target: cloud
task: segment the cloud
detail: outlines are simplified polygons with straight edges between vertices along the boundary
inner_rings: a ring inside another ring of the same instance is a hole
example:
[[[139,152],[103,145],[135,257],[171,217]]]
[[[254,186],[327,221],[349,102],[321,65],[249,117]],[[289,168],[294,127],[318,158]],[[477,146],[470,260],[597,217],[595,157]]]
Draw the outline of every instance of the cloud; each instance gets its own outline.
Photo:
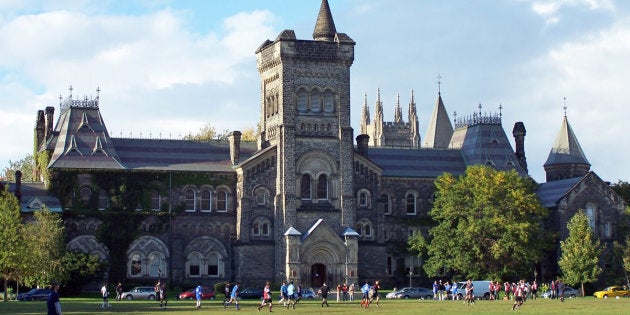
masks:
[[[526,0],[525,1],[531,2],[531,8],[533,12],[545,19],[547,25],[558,23],[560,20],[560,11],[564,8],[568,7],[575,8],[585,8],[589,10],[603,10],[614,11],[615,7],[613,3],[609,0],[549,0],[545,1],[533,0],[534,1]]]

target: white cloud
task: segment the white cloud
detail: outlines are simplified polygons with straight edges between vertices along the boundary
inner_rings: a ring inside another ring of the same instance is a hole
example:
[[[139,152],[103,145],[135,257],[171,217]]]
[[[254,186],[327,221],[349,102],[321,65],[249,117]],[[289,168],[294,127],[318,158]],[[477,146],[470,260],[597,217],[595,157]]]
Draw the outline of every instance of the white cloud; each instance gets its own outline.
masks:
[[[543,17],[548,25],[558,23],[560,20],[560,12],[563,7],[572,7],[585,8],[589,10],[603,10],[614,11],[615,7],[613,3],[609,0],[547,0],[543,1],[537,0],[524,0],[531,2],[531,9],[537,14]]]

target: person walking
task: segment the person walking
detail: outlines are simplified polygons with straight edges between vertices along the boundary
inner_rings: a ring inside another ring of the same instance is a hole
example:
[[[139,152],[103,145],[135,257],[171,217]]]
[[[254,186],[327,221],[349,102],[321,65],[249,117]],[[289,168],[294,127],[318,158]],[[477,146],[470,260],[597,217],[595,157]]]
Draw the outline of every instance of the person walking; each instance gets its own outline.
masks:
[[[115,289],[117,295],[116,296],[116,301],[120,301],[122,300],[122,296],[123,290],[121,282],[119,282]]]
[[[241,284],[237,281],[233,287],[231,292],[230,299],[227,303],[224,304],[224,308],[225,308],[233,302],[235,303],[235,309],[237,310],[241,309],[239,307],[238,293],[239,295],[239,284]]]
[[[291,307],[294,309],[295,309],[296,299],[296,295],[294,283],[293,281],[290,281],[289,285],[287,286],[287,290],[288,302],[286,306],[287,308]]]
[[[328,307],[329,307],[327,300],[329,292],[329,288],[325,282],[324,282],[322,286],[319,291],[319,295],[320,294],[322,298],[322,303],[321,305],[323,308],[324,304]]]
[[[108,292],[107,283],[104,283],[100,290],[102,296],[102,300],[103,298],[101,309],[110,308],[110,305],[108,301]]]
[[[260,306],[257,309],[259,313],[261,309],[262,308],[267,305],[269,305],[269,312],[272,312],[272,299],[270,287],[270,283],[271,282],[267,281],[263,290],[263,300]]]
[[[61,305],[60,302],[58,293],[59,287],[59,283],[55,281],[51,281],[51,288],[52,292],[48,295],[47,300],[47,315],[62,315]]]
[[[195,289],[196,304],[196,308],[199,309],[201,308],[201,304],[203,289],[200,283]]]

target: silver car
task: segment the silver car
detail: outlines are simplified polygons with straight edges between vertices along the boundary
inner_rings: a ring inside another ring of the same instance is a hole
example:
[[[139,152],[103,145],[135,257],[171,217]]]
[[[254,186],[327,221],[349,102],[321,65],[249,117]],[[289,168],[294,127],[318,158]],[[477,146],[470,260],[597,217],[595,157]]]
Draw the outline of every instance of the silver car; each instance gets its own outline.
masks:
[[[581,296],[579,290],[567,286],[564,290],[564,297],[567,298],[574,298],[580,296]],[[547,292],[542,293],[542,297],[545,298],[551,298],[551,290],[545,291]]]
[[[421,299],[429,299],[433,298],[433,292],[427,288],[419,287],[405,287],[397,291],[388,293],[385,298],[406,299],[412,298]]]
[[[156,298],[156,293],[154,287],[148,286],[144,287],[135,287],[129,291],[127,292],[123,292],[121,298],[127,300],[155,300]]]

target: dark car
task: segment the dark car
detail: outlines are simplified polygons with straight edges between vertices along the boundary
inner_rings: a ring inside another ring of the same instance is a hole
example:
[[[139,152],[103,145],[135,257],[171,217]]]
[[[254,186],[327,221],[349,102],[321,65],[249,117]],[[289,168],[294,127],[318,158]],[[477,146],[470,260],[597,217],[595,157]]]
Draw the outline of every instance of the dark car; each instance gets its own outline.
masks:
[[[196,299],[196,288],[192,288],[183,292],[178,295],[178,298],[182,300],[187,299]],[[201,298],[203,299],[207,299],[214,300],[215,297],[215,293],[211,288],[203,286],[202,289],[202,294]]]
[[[263,294],[262,290],[253,288],[246,288],[241,291],[240,290],[239,297],[242,299],[261,299],[263,295]]]
[[[47,289],[33,289],[25,293],[20,294],[17,296],[17,300],[24,301],[43,300],[47,300],[48,296],[52,291],[53,290]]]

